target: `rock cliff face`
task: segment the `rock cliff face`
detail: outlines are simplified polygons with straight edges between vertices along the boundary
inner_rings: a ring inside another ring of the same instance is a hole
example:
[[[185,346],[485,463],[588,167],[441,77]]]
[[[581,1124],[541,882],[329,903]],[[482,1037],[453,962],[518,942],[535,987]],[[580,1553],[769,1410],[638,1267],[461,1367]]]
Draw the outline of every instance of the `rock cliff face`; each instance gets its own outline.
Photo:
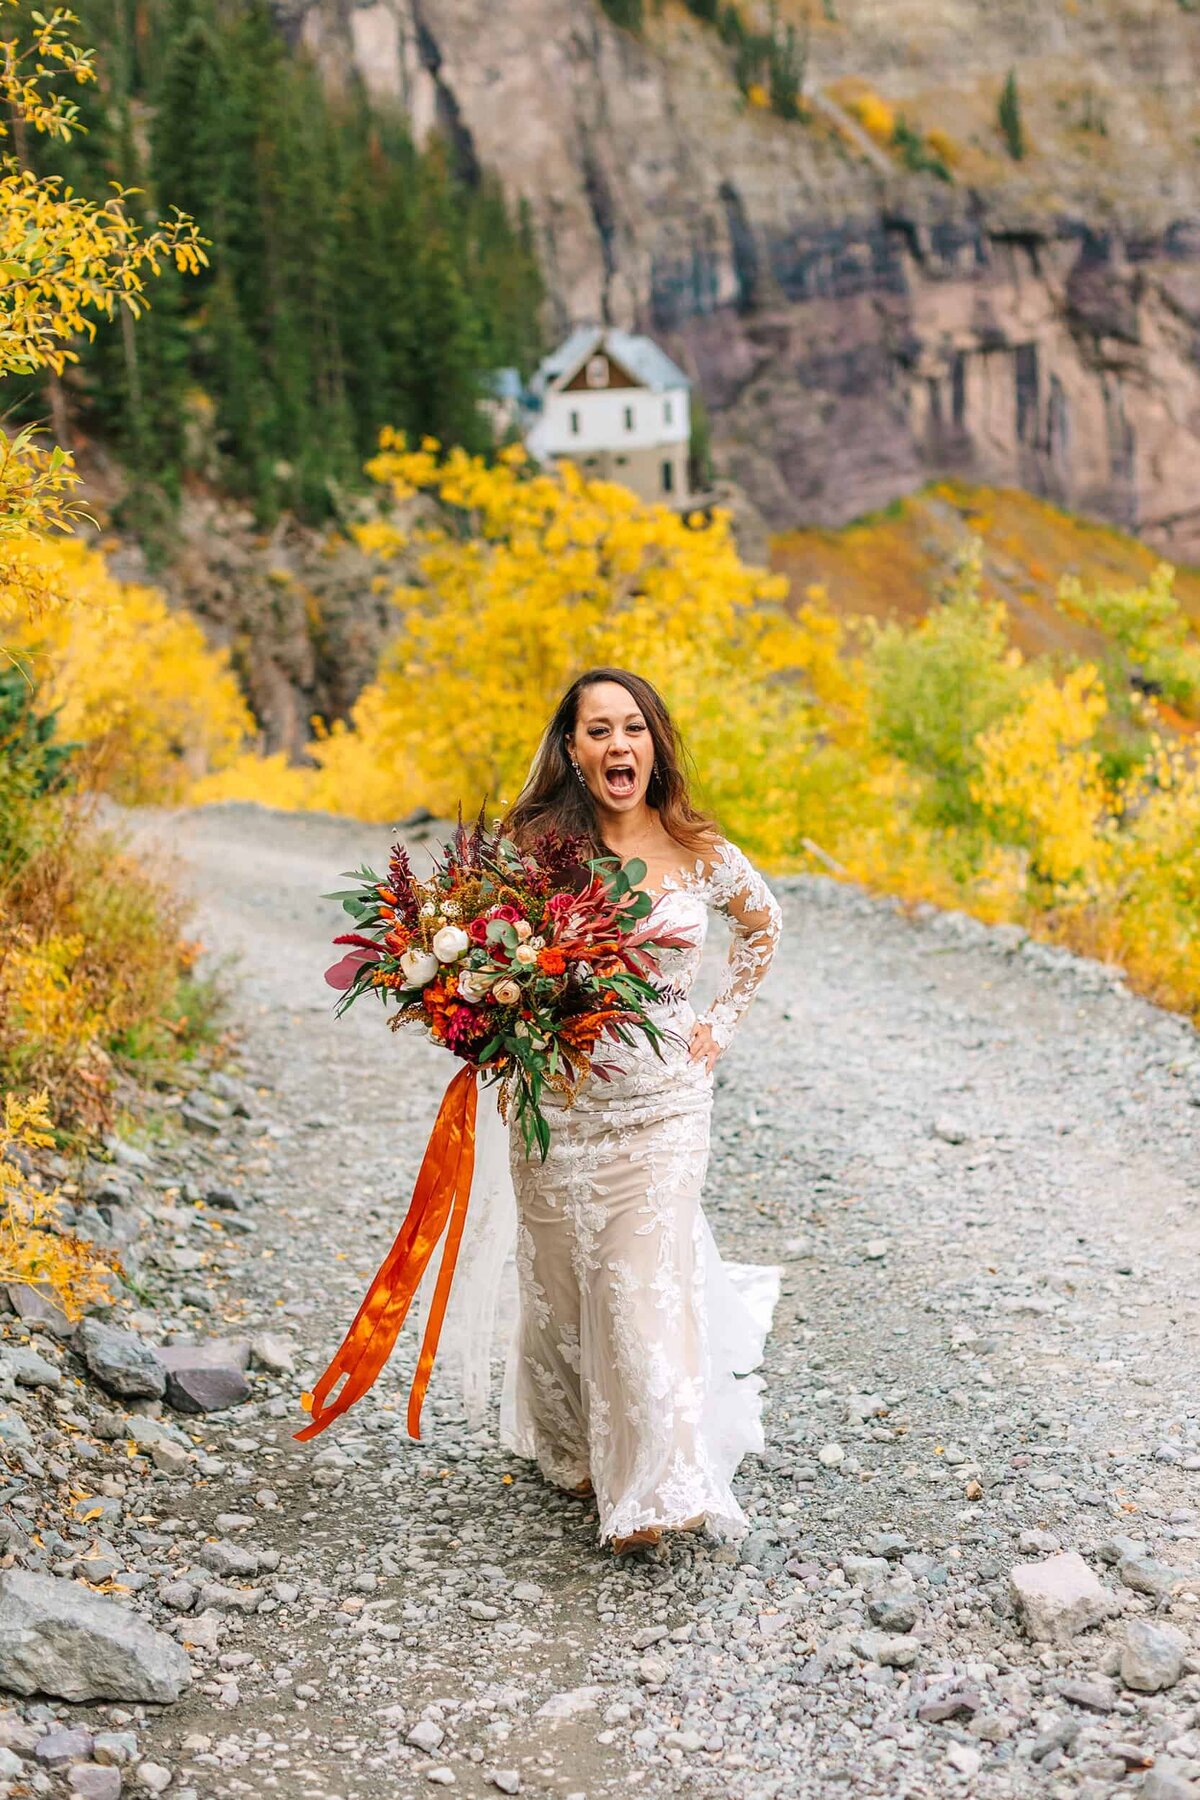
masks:
[[[1200,17],[1189,0],[783,0],[782,17],[810,23],[806,120],[789,122],[745,101],[720,38],[674,0],[652,6],[641,38],[615,29],[594,0],[281,0],[284,29],[316,53],[334,84],[357,73],[372,94],[405,107],[419,136],[440,125],[466,166],[489,164],[535,208],[556,329],[589,317],[655,332],[690,370],[713,412],[716,456],[775,526],[842,522],[942,472],[1025,487],[1141,531],[1177,558],[1200,558]],[[921,134],[936,130],[954,180],[909,171],[852,125],[845,106],[870,89]],[[997,125],[997,100],[1008,70],[1015,69],[1030,153],[1013,161]]]

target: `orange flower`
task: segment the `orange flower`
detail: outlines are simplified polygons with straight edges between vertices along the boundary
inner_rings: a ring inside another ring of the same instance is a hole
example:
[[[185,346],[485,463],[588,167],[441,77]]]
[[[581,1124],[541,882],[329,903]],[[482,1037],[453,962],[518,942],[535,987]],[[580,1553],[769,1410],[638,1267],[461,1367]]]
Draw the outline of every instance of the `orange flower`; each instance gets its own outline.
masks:
[[[544,974],[557,976],[564,973],[566,968],[566,958],[562,950],[549,945],[538,953],[537,962],[539,968]]]

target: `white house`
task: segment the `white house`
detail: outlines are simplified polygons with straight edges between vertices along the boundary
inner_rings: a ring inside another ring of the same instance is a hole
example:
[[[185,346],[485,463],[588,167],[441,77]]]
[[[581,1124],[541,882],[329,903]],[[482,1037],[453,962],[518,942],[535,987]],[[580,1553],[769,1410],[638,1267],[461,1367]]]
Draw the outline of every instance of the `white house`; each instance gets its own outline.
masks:
[[[652,339],[607,328],[579,327],[541,363],[530,384],[529,403],[534,411],[524,439],[531,454],[545,463],[568,458],[590,474],[624,483],[645,500],[680,506],[689,499],[690,381]]]

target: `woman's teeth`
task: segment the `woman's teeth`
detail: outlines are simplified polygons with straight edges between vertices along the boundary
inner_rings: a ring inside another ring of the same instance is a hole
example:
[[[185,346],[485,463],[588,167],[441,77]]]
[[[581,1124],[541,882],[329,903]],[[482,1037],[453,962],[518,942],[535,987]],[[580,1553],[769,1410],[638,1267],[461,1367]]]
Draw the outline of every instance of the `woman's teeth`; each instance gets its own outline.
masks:
[[[635,773],[631,767],[621,766],[608,769],[605,776],[607,786],[615,795],[628,795],[634,792],[636,785]]]

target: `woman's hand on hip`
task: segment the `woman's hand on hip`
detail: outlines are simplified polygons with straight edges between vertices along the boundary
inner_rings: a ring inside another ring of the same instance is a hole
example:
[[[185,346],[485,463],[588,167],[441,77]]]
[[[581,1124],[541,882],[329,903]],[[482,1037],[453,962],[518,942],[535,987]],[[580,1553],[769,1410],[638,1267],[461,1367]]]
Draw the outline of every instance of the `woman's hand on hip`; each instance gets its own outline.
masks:
[[[721,1053],[721,1048],[718,1044],[709,1025],[702,1021],[697,1021],[693,1029],[689,1042],[689,1057],[692,1062],[703,1063],[710,1074],[713,1070]]]

